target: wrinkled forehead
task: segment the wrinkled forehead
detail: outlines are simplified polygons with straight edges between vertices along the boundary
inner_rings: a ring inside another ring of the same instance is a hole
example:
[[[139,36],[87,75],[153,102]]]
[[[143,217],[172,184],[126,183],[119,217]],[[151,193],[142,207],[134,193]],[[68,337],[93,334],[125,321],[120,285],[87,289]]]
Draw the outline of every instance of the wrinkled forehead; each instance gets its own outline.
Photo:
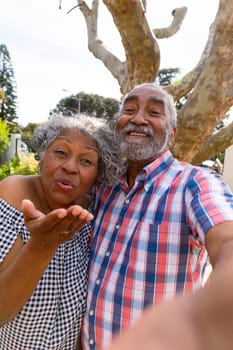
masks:
[[[60,139],[64,139],[69,140],[73,143],[81,141],[88,146],[93,146],[91,147],[97,148],[97,143],[94,137],[94,134],[91,135],[91,134],[84,130],[80,129],[78,129],[74,127],[75,128],[63,128],[57,136],[55,140]]]
[[[162,104],[166,105],[167,99],[166,93],[161,89],[151,86],[147,85],[149,86],[140,86],[135,88],[128,93],[124,100],[124,103],[128,101],[129,100],[135,99],[140,100],[140,99],[149,100],[154,100],[162,103]]]

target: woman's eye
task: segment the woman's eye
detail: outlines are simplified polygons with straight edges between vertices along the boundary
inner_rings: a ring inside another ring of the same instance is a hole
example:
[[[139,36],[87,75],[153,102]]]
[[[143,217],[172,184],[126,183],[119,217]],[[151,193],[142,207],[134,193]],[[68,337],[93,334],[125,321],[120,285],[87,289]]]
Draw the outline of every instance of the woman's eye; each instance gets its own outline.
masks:
[[[53,152],[59,156],[65,156],[66,154],[66,152],[65,151],[61,149],[58,149]]]
[[[93,161],[89,159],[85,158],[80,161],[85,165],[92,165],[93,163]]]

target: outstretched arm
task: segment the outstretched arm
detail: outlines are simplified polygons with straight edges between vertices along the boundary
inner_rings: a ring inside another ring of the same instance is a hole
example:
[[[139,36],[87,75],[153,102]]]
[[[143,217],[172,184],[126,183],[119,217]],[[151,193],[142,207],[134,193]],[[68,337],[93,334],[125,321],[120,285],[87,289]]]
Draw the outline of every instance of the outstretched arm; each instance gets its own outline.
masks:
[[[15,316],[25,304],[32,294],[45,270],[49,264],[60,244],[71,238],[75,233],[79,229],[93,218],[91,213],[79,206],[73,206],[68,209],[57,209],[46,215],[36,209],[31,201],[25,199],[22,204],[25,219],[25,223],[30,232],[30,238],[25,245],[19,236],[9,253],[0,266],[0,326],[7,322]]]
[[[66,209],[62,208],[51,211],[49,214],[45,215],[36,209],[33,203],[29,200],[22,200],[22,207],[24,215],[25,223],[29,230],[31,235],[30,244],[37,249],[42,249],[44,252],[44,246],[48,250],[56,251],[59,245],[72,238],[73,236],[80,228],[93,219],[93,215],[85,209],[78,205],[74,205]]]
[[[112,344],[107,350],[139,350],[143,349],[150,350],[217,350],[221,349],[228,350],[232,350],[233,338],[232,326],[233,319],[233,242],[227,242],[226,249],[229,253],[224,252],[225,257],[228,254],[228,258],[224,259],[214,267],[214,271],[204,287],[196,293],[183,296],[178,296],[155,307],[147,310],[139,321],[136,326],[123,333],[115,338]]]

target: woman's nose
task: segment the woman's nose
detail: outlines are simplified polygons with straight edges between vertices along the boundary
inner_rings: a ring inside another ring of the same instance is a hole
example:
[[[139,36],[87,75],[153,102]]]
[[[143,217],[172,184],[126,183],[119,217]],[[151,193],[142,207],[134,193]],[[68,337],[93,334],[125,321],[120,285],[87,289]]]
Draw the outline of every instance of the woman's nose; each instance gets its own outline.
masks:
[[[78,173],[79,171],[79,166],[78,162],[75,159],[71,158],[67,160],[63,163],[63,169],[68,173]]]

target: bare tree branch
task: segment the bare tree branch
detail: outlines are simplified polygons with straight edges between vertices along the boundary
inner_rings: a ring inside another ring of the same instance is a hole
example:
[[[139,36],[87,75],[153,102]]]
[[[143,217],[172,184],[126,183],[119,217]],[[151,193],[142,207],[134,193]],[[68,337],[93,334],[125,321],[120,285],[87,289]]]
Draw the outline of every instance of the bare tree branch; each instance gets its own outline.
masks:
[[[124,81],[124,86],[121,86],[121,90],[123,94],[133,87],[135,85],[142,82],[150,81],[154,81],[159,69],[160,61],[160,51],[156,40],[147,22],[141,0],[102,0],[112,14],[113,20],[120,33],[125,51],[126,57],[127,76],[126,76],[120,80]]]
[[[177,82],[173,84],[166,86],[166,90],[173,96],[175,100],[177,100],[184,96],[185,96],[193,89],[197,82],[205,66],[207,65],[213,43],[215,32],[215,23],[213,23],[210,27],[209,36],[206,44],[200,59],[196,67],[185,75]]]
[[[209,159],[219,153],[222,152],[231,145],[233,144],[233,123],[232,123],[228,125],[228,126],[221,129],[217,132],[209,137],[205,143],[201,145],[201,146],[198,152],[195,156],[192,161],[193,164],[199,164],[203,162],[204,160]]]
[[[183,7],[181,8],[177,8],[172,11],[173,20],[170,26],[166,28],[154,29],[152,30],[156,38],[159,39],[168,38],[172,36],[177,33],[181,26],[185,16],[187,12],[187,7]]]
[[[213,28],[215,28],[214,36],[208,59],[208,64],[205,65],[191,94],[181,111],[179,115],[176,140],[173,151],[176,157],[187,161],[191,161],[207,138],[212,134],[215,127],[222,119],[224,115],[228,112],[233,103],[233,81],[232,77],[233,65],[233,3],[229,0],[221,0],[216,18],[215,19]],[[192,135],[195,135],[195,143],[192,137]]]
[[[196,161],[204,157],[206,141],[207,146],[212,140],[211,136],[217,124],[222,120],[233,104],[233,80],[232,76],[233,66],[233,0],[219,0],[219,7],[214,21],[210,28],[208,40],[198,63],[191,71],[173,84],[166,86],[166,90],[172,94],[176,100],[188,95],[188,99],[179,113],[176,139],[172,150],[175,157],[188,161]],[[125,61],[123,62],[106,47],[97,34],[99,0],[93,0],[91,9],[87,6],[86,1],[77,0],[78,5],[85,19],[88,33],[88,47],[95,57],[101,60],[107,68],[118,81],[122,94],[124,94],[135,85],[144,82],[155,82],[160,66],[160,52],[157,39],[167,38],[177,33],[185,17],[187,7],[175,9],[172,13],[174,19],[168,28],[156,29],[152,30],[149,26],[145,13],[148,0],[102,0],[112,16],[113,21],[120,34],[125,53]],[[213,137],[217,145],[217,136]],[[212,154],[216,152],[209,147]]]
[[[125,64],[120,61],[103,43],[101,39],[98,38],[97,28],[99,0],[93,0],[91,9],[87,6],[86,1],[78,0],[80,10],[82,13],[85,19],[87,27],[88,41],[88,47],[95,57],[101,60],[104,64],[111,72],[114,77],[118,80],[120,84],[122,83],[119,79],[120,73],[125,74]]]

